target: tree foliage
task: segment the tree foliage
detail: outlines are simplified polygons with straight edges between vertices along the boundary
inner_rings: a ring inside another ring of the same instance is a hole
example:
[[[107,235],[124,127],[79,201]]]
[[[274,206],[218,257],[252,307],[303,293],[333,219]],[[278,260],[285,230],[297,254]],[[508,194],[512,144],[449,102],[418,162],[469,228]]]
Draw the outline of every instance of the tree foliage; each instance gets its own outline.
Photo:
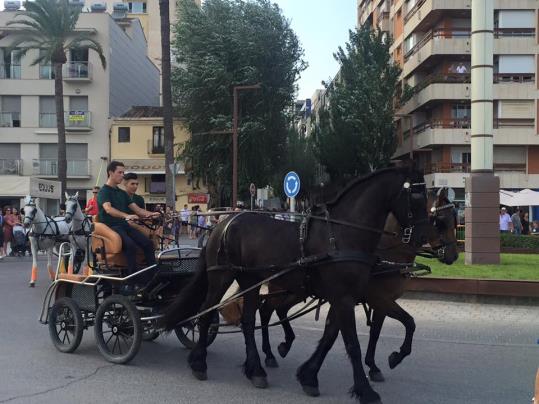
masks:
[[[392,42],[379,30],[375,31],[365,27],[349,32],[349,40],[344,49],[340,47],[334,56],[340,65],[340,72],[327,89],[329,103],[319,114],[319,121],[314,131],[315,147],[318,158],[333,181],[342,182],[351,177],[363,174],[387,165],[395,149],[394,132],[394,109],[393,102],[401,70],[399,66],[392,61],[389,50]]]
[[[296,81],[300,73],[306,66],[302,59],[303,52],[295,34],[277,6],[266,0],[206,0],[200,8],[191,0],[179,0],[179,15],[173,49],[177,62],[172,74],[173,98],[179,115],[183,117],[193,136],[184,146],[180,158],[185,159],[195,179],[205,179],[212,194],[220,204],[229,203],[232,175],[231,134],[206,134],[217,131],[230,131],[232,126],[233,86],[261,84],[261,89],[239,92],[239,162],[238,167],[239,195],[246,195],[251,181],[260,187],[270,183],[276,175],[283,176],[279,171],[285,160],[288,125],[285,109],[293,103]]]

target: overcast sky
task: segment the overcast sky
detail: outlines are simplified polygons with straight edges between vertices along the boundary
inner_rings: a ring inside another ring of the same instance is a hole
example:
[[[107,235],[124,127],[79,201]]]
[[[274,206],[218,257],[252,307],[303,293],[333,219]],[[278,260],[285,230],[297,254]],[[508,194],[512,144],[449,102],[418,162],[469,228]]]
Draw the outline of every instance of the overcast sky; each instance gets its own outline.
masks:
[[[348,41],[348,31],[355,28],[357,17],[357,0],[271,0],[279,5],[286,17],[291,21],[291,25],[299,39],[305,52],[305,59],[310,65],[303,73],[299,83],[299,99],[310,98],[316,89],[321,87],[321,81],[332,77],[338,72],[338,64],[333,57],[334,52]]]

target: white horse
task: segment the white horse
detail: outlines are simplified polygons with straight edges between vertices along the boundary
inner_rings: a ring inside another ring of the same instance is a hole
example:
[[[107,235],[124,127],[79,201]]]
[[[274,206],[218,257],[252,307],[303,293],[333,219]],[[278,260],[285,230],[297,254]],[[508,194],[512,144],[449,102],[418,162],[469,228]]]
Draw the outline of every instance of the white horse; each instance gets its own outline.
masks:
[[[65,215],[64,214],[65,221],[70,227],[70,233],[69,237],[70,241],[72,254],[70,256],[68,267],[68,273],[73,273],[75,265],[76,252],[80,251],[84,252],[84,258],[80,264],[81,266],[86,263],[86,257],[87,238],[91,232],[91,217],[84,215],[78,201],[78,192],[74,195],[69,195],[65,193],[66,202]]]
[[[52,265],[52,261],[53,249],[58,242],[69,241],[68,238],[70,230],[63,217],[57,217],[53,218],[46,216],[42,210],[35,204],[35,199],[28,196],[26,199],[26,204],[23,209],[24,213],[23,226],[30,229],[29,236],[32,254],[32,267],[31,278],[29,286],[34,288],[37,277],[38,266],[37,263],[38,251],[42,250],[47,252],[47,268],[52,281],[55,275]]]

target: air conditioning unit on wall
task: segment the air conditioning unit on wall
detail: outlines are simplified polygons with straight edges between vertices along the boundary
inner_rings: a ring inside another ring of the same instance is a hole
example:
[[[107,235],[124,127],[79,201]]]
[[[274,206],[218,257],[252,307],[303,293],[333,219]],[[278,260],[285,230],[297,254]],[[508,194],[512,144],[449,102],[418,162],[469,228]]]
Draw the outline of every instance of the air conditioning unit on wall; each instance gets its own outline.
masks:
[[[106,3],[101,3],[101,2],[99,3],[93,3],[91,6],[91,11],[94,12],[105,12],[107,7]]]
[[[20,9],[21,7],[21,1],[19,0],[4,0],[4,9],[7,11],[16,11]]]

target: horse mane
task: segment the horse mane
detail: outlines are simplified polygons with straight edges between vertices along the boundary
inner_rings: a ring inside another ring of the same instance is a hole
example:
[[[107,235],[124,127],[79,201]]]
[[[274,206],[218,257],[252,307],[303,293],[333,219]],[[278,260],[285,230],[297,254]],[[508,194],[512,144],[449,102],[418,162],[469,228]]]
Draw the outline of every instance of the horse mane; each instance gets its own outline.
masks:
[[[353,188],[362,183],[366,182],[370,180],[374,177],[385,174],[389,172],[401,171],[404,169],[401,167],[388,167],[378,170],[377,170],[363,176],[357,178],[348,183],[343,190],[342,190],[331,200],[325,203],[325,205],[330,206],[334,205],[347,193]]]

